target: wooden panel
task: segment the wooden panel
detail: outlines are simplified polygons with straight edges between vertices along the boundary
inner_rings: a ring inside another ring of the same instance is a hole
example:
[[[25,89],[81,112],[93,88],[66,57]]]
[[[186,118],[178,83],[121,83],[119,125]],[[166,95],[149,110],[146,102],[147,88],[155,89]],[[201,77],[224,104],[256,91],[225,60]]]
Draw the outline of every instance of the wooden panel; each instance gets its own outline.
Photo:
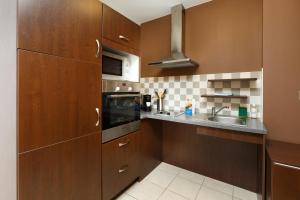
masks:
[[[19,155],[19,200],[84,200],[101,200],[101,139],[100,134],[97,133],[55,145]]]
[[[105,5],[103,5],[103,37],[104,37],[115,42],[129,47],[137,50],[140,49],[140,27],[136,24],[120,14],[109,7]],[[121,39],[120,36],[123,36],[127,39]]]
[[[102,163],[103,169],[103,174],[102,178],[103,182],[103,200],[108,200],[112,199],[123,190],[131,184],[134,180],[138,178],[139,174],[138,168],[139,164],[139,140],[140,132],[135,132],[115,140],[109,142],[102,145],[103,157]],[[122,172],[120,171],[125,170]]]
[[[281,142],[280,141],[268,140],[267,145],[267,149],[268,153],[274,162],[280,162],[295,166],[300,167],[300,144],[296,144]]]
[[[148,175],[161,161],[162,159],[162,122],[158,120],[144,119],[141,124],[141,139],[140,146],[141,150],[140,167],[140,177],[141,179]]]
[[[180,124],[181,123],[163,122],[163,161],[204,175],[213,178],[241,187],[255,192],[259,192],[259,182],[261,181],[260,172],[260,165],[258,161],[261,157],[260,145],[250,143],[242,142],[197,134],[197,126]],[[215,132],[219,131],[215,128]]]
[[[19,151],[22,152],[52,144],[65,140],[99,131],[99,127],[96,127],[97,117],[95,109],[100,108],[101,78],[101,72],[100,65],[53,56],[25,51],[19,50],[18,54],[19,60]]]
[[[95,56],[97,51],[96,38],[101,42],[101,30],[102,4],[97,0],[51,0],[47,1],[43,0],[18,0],[18,29],[19,33],[18,42],[18,48],[55,55],[80,59],[100,63],[100,60]]]
[[[263,139],[263,135],[248,133],[234,131],[219,129],[197,126],[197,134],[202,135],[204,135],[218,138],[231,140],[236,141],[251,143],[256,144],[263,144],[264,140]]]

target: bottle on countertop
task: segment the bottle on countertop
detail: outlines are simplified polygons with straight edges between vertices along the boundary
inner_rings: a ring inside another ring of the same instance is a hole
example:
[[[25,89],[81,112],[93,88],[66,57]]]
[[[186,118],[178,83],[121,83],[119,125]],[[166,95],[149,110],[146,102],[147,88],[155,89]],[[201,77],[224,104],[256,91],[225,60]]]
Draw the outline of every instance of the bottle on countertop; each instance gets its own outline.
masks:
[[[252,104],[250,106],[250,117],[255,119],[259,116],[256,115],[258,115],[258,111],[257,106],[258,105]]]

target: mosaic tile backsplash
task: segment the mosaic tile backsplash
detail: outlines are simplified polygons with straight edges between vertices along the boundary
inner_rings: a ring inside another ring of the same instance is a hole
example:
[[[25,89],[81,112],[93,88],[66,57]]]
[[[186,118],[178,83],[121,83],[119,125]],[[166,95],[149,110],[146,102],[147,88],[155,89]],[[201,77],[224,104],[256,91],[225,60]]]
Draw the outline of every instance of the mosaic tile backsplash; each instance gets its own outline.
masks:
[[[159,77],[153,77],[141,78],[141,94],[149,94],[153,96],[152,101],[153,109],[156,109],[156,101],[154,91],[162,91],[163,89],[167,89],[167,93],[164,102],[164,109],[167,110],[182,111],[185,107],[185,103],[187,99],[195,99],[196,103],[196,113],[211,113],[212,107],[217,107],[228,106],[231,108],[223,110],[220,114],[234,116],[238,116],[239,106],[244,106],[248,108],[249,117],[250,115],[250,104],[256,104],[258,112],[257,114],[258,118],[262,118],[262,71],[256,71],[254,72],[228,73],[179,76]],[[206,98],[200,96],[205,94],[212,95],[217,93],[231,93],[234,95],[244,95],[249,97],[247,99],[227,98]],[[241,79],[243,78],[257,78],[257,80],[227,80],[230,79]],[[222,81],[211,82],[210,79],[222,79]]]

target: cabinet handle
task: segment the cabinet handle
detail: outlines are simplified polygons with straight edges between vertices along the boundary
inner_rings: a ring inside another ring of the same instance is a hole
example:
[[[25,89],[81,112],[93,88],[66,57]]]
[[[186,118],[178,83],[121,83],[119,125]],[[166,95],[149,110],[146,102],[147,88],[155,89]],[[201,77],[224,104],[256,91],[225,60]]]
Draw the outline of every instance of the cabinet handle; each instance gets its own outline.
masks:
[[[99,108],[96,108],[97,118],[96,126],[98,127],[100,123],[100,112]]]
[[[100,57],[99,56],[100,50],[100,43],[98,39],[96,39],[97,49],[96,58]]]
[[[124,41],[129,42],[130,41],[129,38],[126,37],[122,35],[119,35],[119,39],[124,40]]]
[[[122,144],[122,142],[118,144],[119,148],[126,146],[131,142],[129,141],[125,142],[123,142]]]
[[[278,166],[294,169],[296,170],[300,170],[300,167],[289,165],[281,163],[275,162],[273,163]]]
[[[123,167],[118,170],[118,173],[121,174],[127,172],[128,168],[127,164],[126,166]]]

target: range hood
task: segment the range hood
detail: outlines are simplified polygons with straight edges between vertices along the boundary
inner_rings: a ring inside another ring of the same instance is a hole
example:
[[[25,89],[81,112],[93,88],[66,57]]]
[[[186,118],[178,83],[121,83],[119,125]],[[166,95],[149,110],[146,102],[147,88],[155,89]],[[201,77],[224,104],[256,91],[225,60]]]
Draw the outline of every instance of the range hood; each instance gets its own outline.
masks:
[[[183,52],[183,34],[184,24],[183,26],[184,21],[183,16],[184,18],[184,8],[182,4],[177,5],[171,8],[171,58],[168,58],[152,62],[147,65],[149,65],[162,68],[170,68],[195,67],[199,65],[191,59],[185,56]]]

